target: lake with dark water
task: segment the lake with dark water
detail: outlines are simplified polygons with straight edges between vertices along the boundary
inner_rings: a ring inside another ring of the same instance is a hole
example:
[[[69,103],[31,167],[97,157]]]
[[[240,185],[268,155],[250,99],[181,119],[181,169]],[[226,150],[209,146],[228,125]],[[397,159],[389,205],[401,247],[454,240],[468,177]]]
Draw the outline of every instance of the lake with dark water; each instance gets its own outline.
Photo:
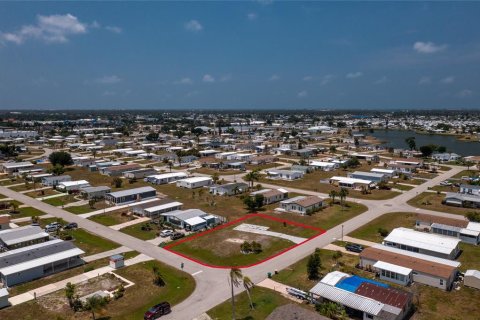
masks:
[[[441,135],[437,134],[419,134],[414,131],[406,130],[375,130],[373,134],[364,130],[365,135],[373,136],[382,141],[386,141],[380,145],[396,148],[408,148],[408,144],[404,140],[409,137],[415,137],[417,148],[424,145],[434,144],[440,146],[445,146],[448,152],[453,152],[463,156],[476,155],[480,155],[480,142],[466,142],[457,140],[454,136]]]

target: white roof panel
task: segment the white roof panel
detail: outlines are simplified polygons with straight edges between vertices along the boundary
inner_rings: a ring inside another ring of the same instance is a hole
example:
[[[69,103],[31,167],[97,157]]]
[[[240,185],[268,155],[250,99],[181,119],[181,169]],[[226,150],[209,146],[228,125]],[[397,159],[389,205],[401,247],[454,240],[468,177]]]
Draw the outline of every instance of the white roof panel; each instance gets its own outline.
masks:
[[[413,270],[409,268],[407,268],[393,264],[381,261],[377,261],[373,266],[375,268],[382,269],[380,270],[385,270],[397,273],[398,274],[408,276]]]
[[[456,249],[460,241],[459,239],[428,233],[416,231],[412,229],[404,228],[396,228],[383,240],[386,242],[391,242],[435,252],[446,254],[450,254],[454,250]]]
[[[184,222],[191,226],[193,226],[201,224],[206,223],[206,220],[202,218],[197,216],[198,217],[193,217],[185,220]]]

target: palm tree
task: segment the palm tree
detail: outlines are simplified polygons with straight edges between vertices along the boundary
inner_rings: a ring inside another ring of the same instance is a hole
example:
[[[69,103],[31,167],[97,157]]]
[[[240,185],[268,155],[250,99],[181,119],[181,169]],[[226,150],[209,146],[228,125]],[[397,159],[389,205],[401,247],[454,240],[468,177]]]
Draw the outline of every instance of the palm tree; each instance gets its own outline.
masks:
[[[252,280],[248,277],[247,276],[243,277],[243,286],[245,289],[249,299],[250,305],[250,307],[253,311],[254,307],[251,297],[251,290],[254,286],[254,284]]]
[[[329,194],[329,196],[332,200],[332,204],[334,204],[335,203],[335,199],[338,194],[335,190],[332,190]]]
[[[349,193],[347,189],[345,188],[341,188],[341,189],[339,193],[340,198],[342,207],[342,209],[345,203],[345,200],[346,198]]]
[[[230,271],[230,279],[231,291],[232,299],[231,297],[232,305],[232,319],[234,320],[236,319],[235,312],[235,305],[234,286],[238,288],[243,277],[243,275],[241,269],[236,268],[232,268]]]
[[[85,309],[91,311],[92,315],[92,319],[95,320],[95,312],[100,310],[101,309],[106,305],[107,301],[103,298],[97,295],[95,295],[87,299],[85,307]]]
[[[256,169],[246,174],[244,180],[250,182],[250,188],[253,188],[253,185],[254,181],[258,181],[260,177],[260,175],[258,169]]]

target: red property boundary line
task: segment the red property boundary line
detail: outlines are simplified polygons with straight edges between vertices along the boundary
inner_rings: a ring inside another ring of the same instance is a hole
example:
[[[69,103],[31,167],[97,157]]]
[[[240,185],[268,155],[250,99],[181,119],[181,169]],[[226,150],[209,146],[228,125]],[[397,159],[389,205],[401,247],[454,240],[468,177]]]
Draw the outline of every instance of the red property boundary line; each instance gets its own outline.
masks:
[[[220,269],[241,268],[239,269],[252,267],[263,263],[287,252],[309,241],[310,241],[326,232],[324,229],[319,228],[289,220],[275,217],[264,214],[257,213],[255,214],[248,214],[243,217],[219,226],[213,229],[207,230],[185,238],[174,243],[168,245],[162,248],[168,251],[204,266]],[[300,243],[291,246],[263,260],[252,264],[241,266],[222,266],[212,265],[178,252],[173,250],[174,247],[183,243],[188,242],[208,234],[239,223],[252,217],[258,217],[292,225],[313,230],[318,231],[318,234],[311,237]]]

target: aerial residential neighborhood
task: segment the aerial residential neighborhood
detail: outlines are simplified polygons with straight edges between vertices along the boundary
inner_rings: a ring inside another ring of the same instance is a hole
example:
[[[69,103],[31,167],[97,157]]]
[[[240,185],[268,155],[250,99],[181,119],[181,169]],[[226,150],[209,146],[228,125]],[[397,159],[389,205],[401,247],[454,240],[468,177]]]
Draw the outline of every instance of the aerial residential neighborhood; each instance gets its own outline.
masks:
[[[136,320],[348,320],[479,320],[480,316],[480,120],[479,54],[480,6],[479,2],[344,2],[259,0],[214,2],[117,1],[8,1],[0,3],[0,118],[0,320]]]

